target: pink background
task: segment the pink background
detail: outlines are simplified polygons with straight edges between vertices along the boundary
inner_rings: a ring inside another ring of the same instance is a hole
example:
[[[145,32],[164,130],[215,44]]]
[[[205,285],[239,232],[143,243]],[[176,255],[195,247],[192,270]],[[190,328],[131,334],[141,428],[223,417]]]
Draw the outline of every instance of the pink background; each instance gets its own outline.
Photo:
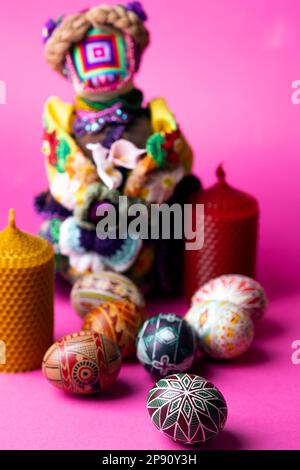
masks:
[[[300,368],[291,363],[291,342],[300,338],[299,295],[299,203],[300,107],[291,103],[292,81],[300,78],[300,39],[299,20],[300,6],[298,0],[144,0],[149,16],[149,27],[152,32],[152,44],[146,54],[137,82],[145,91],[147,99],[159,95],[165,96],[194,148],[196,159],[194,169],[208,187],[214,180],[214,171],[219,162],[224,162],[229,182],[257,196],[262,208],[258,276],[269,294],[270,304],[267,316],[258,326],[254,347],[241,360],[225,364],[204,363],[198,366],[197,371],[217,385],[226,397],[229,409],[229,419],[224,433],[203,448],[230,449],[300,449],[299,423],[300,419],[299,395],[300,385]],[[183,449],[158,433],[148,419],[144,401],[153,381],[139,365],[132,363],[123,367],[117,387],[99,397],[86,399],[66,396],[48,385],[39,371],[28,374],[0,377],[0,449],[31,449],[128,449]],[[41,112],[44,100],[53,93],[67,100],[73,97],[70,85],[50,71],[44,63],[40,32],[46,19],[82,9],[90,3],[86,0],[54,0],[50,2],[10,0],[1,6],[0,21],[0,78],[7,84],[7,104],[0,107],[1,124],[0,227],[5,226],[9,207],[16,207],[19,227],[34,232],[38,229],[39,221],[32,208],[32,196],[47,186],[41,152]],[[58,288],[56,302],[56,337],[78,330],[81,323],[69,306],[67,289]],[[149,306],[152,313],[162,310],[184,312],[184,302]]]

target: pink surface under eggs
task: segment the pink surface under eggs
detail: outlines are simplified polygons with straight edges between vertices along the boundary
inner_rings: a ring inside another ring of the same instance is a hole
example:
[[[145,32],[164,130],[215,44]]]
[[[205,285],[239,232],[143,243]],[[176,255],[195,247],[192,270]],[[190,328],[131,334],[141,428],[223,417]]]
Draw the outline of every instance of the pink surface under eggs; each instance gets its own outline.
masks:
[[[267,305],[267,298],[263,287],[255,280],[246,276],[240,275],[224,275],[211,280],[202,286],[194,295],[192,299],[192,305],[206,301],[227,301],[242,307],[250,316],[254,320],[260,319],[265,312]]]
[[[211,357],[219,359],[231,359],[237,357],[246,352],[252,342],[254,335],[254,330],[253,323],[249,315],[239,306],[228,302],[216,301],[206,301],[208,302],[197,303],[193,305],[184,318],[194,329],[197,335],[201,349]]]

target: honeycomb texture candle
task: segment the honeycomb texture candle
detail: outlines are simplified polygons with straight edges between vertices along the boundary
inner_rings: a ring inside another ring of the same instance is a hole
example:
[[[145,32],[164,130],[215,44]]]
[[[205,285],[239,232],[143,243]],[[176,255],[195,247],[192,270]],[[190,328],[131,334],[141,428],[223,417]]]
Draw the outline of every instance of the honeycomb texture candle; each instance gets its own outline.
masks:
[[[197,289],[210,280],[224,274],[239,274],[254,278],[255,274],[257,240],[258,228],[259,209],[257,200],[250,195],[234,188],[227,183],[222,166],[218,166],[217,173],[218,182],[210,188],[200,192],[194,198],[193,203],[204,204],[204,246],[196,251],[185,251],[185,283],[184,288],[188,302]]]
[[[9,224],[0,234],[0,339],[5,346],[5,358],[0,365],[0,372],[23,372],[36,369],[41,367],[43,356],[53,341],[53,308],[54,286],[54,254],[52,246],[45,240],[23,232],[16,227],[15,222],[14,210],[11,209],[9,215]]]

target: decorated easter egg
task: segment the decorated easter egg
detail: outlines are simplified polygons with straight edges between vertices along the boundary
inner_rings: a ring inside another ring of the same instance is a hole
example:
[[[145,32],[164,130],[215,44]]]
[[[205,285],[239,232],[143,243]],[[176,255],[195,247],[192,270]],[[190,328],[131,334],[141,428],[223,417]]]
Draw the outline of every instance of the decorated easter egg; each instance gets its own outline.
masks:
[[[145,303],[142,294],[131,280],[124,276],[113,272],[105,271],[95,274],[95,273],[82,276],[74,285],[71,292],[71,302],[76,312],[82,317],[83,317],[92,309],[105,302],[117,300],[126,300],[140,307],[144,307]]]
[[[164,314],[161,313],[145,322],[139,332],[137,339],[137,357],[146,370],[156,377],[162,377],[171,373],[184,372],[191,368],[196,354],[196,339],[194,331],[186,321],[177,315],[172,313]]]
[[[267,298],[263,287],[255,280],[246,276],[240,275],[224,275],[211,280],[202,286],[194,295],[192,299],[192,304],[194,304],[205,301],[217,300],[220,301],[227,301],[243,307],[244,310],[251,316],[252,320],[259,319],[265,312],[267,305]]]
[[[85,316],[82,329],[95,331],[104,335],[116,342],[120,349],[123,358],[129,357],[135,353],[135,343],[138,331],[146,318],[146,312],[143,308],[125,300],[117,300],[117,301],[102,303]]]
[[[147,400],[147,409],[153,423],[161,432],[175,441],[185,444],[195,444],[203,442],[215,437],[223,428],[227,419],[227,407],[226,402],[221,392],[211,383],[199,376],[185,373],[175,374],[159,380],[153,388],[149,392]]]
[[[66,336],[53,344],[46,353],[43,360],[42,368],[44,375],[50,383],[56,387],[71,393],[84,395],[98,393],[105,389],[115,381],[120,370],[121,364],[121,355],[118,346],[110,339],[98,333],[86,332],[81,332]]]
[[[216,301],[210,301],[194,304],[184,318],[194,329],[198,337],[200,346],[206,353],[212,357],[220,359],[230,359],[241,355],[247,350],[252,342],[254,334],[254,330],[253,323],[249,315],[239,306],[228,302]]]

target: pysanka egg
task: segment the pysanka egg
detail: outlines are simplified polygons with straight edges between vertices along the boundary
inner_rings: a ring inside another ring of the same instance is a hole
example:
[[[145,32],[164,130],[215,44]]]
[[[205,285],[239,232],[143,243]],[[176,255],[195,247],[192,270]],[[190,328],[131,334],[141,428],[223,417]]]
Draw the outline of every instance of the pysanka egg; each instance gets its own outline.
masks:
[[[218,435],[225,425],[227,418],[227,407],[226,402],[222,394],[214,385],[203,378],[196,375],[182,373],[171,375],[158,381],[154,387],[150,390],[147,400],[147,409],[153,423],[161,432],[175,441],[184,444],[195,444],[204,442]]]
[[[82,276],[74,285],[71,292],[71,302],[76,312],[83,318],[89,311],[102,303],[117,300],[126,300],[135,304],[139,307],[144,307],[145,304],[143,296],[136,286],[131,280],[124,276],[113,272],[105,271],[95,274],[95,273]]]
[[[246,276],[240,275],[223,275],[214,279],[213,279],[202,286],[194,295],[191,303],[194,304],[205,301],[217,300],[220,301],[227,301],[240,306],[251,316],[252,320],[259,319],[265,312],[267,305],[267,298],[263,287],[255,280]]]
[[[191,368],[195,357],[196,349],[196,338],[193,330],[187,322],[176,314],[170,313],[166,314],[160,314],[146,321],[139,332],[137,340],[137,357],[146,370],[156,377],[162,377],[171,373],[184,372]]]
[[[98,393],[105,389],[115,381],[120,370],[121,364],[121,355],[118,346],[110,339],[98,333],[84,332],[69,335],[61,339],[52,345],[46,353],[44,357],[42,367],[44,375],[50,383],[56,387],[71,393],[84,395]]]
[[[200,346],[206,353],[212,357],[219,359],[229,359],[234,358],[244,353],[249,347],[252,342],[254,334],[253,322],[248,314],[244,312],[242,308],[234,304],[228,302],[214,301],[204,302],[193,305],[186,315],[185,318],[194,329],[198,337]]]
[[[103,303],[85,316],[82,329],[95,331],[108,337],[115,341],[119,347],[123,358],[129,357],[135,353],[135,343],[138,331],[146,318],[146,314],[145,309],[125,300],[116,301]]]

